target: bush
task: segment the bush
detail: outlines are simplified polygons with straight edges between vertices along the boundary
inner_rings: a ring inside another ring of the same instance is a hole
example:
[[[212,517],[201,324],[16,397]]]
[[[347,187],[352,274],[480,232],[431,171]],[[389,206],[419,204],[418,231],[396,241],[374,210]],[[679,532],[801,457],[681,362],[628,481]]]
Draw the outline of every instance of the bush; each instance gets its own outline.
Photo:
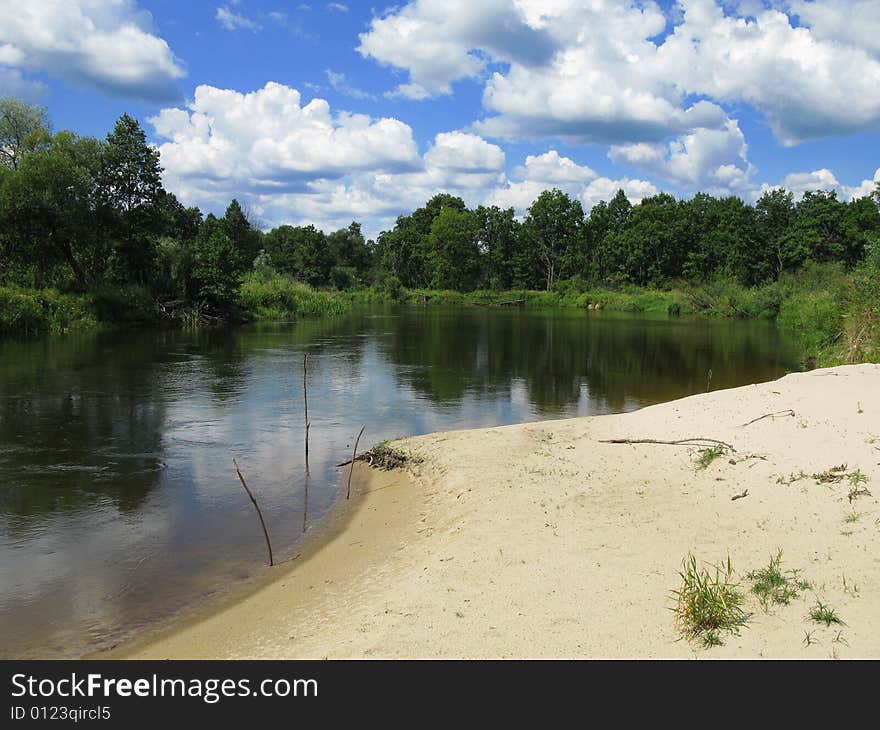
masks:
[[[0,287],[0,334],[57,334],[93,328],[98,324],[89,297],[63,294],[53,289],[36,290],[11,287]]]
[[[285,274],[262,275],[253,271],[245,276],[238,294],[237,304],[251,317],[272,319],[331,314],[340,314],[348,310],[352,304],[350,298],[338,293],[316,291],[307,285],[295,281]]]

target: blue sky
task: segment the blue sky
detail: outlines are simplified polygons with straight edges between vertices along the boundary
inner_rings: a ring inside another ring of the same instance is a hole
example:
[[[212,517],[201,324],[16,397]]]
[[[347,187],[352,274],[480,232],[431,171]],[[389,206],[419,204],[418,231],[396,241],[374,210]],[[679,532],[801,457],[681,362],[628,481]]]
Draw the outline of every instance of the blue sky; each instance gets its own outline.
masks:
[[[166,186],[186,203],[219,213],[236,196],[264,226],[313,223],[328,231],[358,219],[372,236],[441,190],[462,196],[470,205],[495,204],[523,212],[544,188],[561,187],[589,207],[622,187],[633,201],[662,190],[686,197],[699,190],[751,200],[780,183],[794,190],[835,189],[844,200],[869,193],[880,170],[880,6],[877,0],[647,0],[415,0],[394,6],[275,0],[36,0],[26,3],[0,0],[0,91],[46,105],[55,128],[103,137],[123,111],[136,116],[162,153]]]

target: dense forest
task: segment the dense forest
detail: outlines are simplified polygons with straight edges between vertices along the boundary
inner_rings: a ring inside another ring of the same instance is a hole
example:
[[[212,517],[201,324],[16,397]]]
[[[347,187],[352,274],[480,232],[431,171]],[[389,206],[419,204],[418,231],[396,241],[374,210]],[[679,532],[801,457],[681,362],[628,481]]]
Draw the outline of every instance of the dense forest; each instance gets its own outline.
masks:
[[[58,331],[81,321],[147,321],[165,318],[192,322],[316,311],[341,311],[355,297],[400,299],[413,290],[467,292],[543,291],[564,296],[596,291],[627,292],[626,302],[633,302],[635,287],[688,292],[690,307],[728,315],[777,315],[794,279],[807,270],[810,286],[870,288],[877,283],[864,271],[880,269],[880,185],[874,195],[844,203],[833,192],[809,191],[799,200],[783,188],[768,190],[752,205],[734,196],[718,197],[702,193],[683,201],[662,192],[633,205],[622,191],[585,213],[580,202],[559,189],[543,191],[520,221],[512,208],[467,207],[463,199],[441,192],[373,240],[365,240],[358,223],[328,234],[311,226],[282,225],[266,232],[235,199],[220,218],[183,205],[162,186],[160,156],[136,120],[124,114],[103,141],[65,131],[52,133],[45,110],[8,98],[0,100],[0,332]],[[348,297],[328,296],[326,292],[346,292]],[[756,296],[763,304],[749,307]]]

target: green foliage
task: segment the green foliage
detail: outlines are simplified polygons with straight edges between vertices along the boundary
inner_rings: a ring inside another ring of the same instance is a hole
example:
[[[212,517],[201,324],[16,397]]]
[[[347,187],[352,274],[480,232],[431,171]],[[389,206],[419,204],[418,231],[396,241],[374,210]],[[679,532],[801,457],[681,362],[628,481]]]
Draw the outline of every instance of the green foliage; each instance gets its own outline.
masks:
[[[14,287],[0,286],[0,335],[11,335],[59,334],[93,328],[97,323],[90,298],[86,296],[68,295],[60,293],[55,289],[27,290]]]
[[[545,287],[548,291],[559,278],[569,276],[584,270],[588,258],[584,243],[584,216],[581,203],[557,188],[540,194],[530,207],[522,228],[522,235],[528,248],[535,256],[537,266],[543,274]]]
[[[145,134],[138,122],[127,114],[123,114],[117,121],[113,131],[107,136],[96,181],[96,191],[99,204],[98,210],[108,233],[115,241],[113,261],[115,277],[120,282],[147,283],[154,264],[155,246],[154,236],[159,232],[162,223],[159,201],[162,194],[161,173],[158,150],[147,144]]]
[[[434,219],[428,236],[429,260],[433,272],[431,286],[438,289],[451,289],[459,291],[470,291],[478,285],[481,270],[478,245],[479,224],[472,213],[448,207],[442,209]]]
[[[217,228],[210,236],[197,241],[194,252],[192,273],[197,300],[219,311],[227,311],[237,298],[242,276],[242,268],[238,249],[226,233]]]
[[[251,272],[244,276],[238,295],[237,304],[248,317],[260,319],[287,319],[301,316],[336,315],[347,311],[351,305],[351,299],[342,294],[318,291],[284,274],[276,273],[268,275]]]

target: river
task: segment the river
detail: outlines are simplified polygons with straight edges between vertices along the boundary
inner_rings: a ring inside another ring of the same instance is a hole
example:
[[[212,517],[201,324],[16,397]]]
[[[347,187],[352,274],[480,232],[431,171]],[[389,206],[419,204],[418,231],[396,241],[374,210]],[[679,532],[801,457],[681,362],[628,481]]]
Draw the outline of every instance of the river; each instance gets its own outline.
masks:
[[[622,412],[696,393],[774,379],[798,367],[795,355],[772,324],[557,310],[433,306],[368,308],[335,318],[198,331],[129,331],[0,343],[0,658],[76,657],[116,643],[138,629],[256,573],[266,562],[265,544],[256,517],[231,464],[234,455],[260,503],[277,555],[291,550],[303,535],[303,521],[312,528],[338,499],[342,472],[334,467],[349,456],[359,427],[366,425],[361,449],[393,437],[443,430]],[[307,480],[304,461],[303,356],[309,354],[310,471]]]

